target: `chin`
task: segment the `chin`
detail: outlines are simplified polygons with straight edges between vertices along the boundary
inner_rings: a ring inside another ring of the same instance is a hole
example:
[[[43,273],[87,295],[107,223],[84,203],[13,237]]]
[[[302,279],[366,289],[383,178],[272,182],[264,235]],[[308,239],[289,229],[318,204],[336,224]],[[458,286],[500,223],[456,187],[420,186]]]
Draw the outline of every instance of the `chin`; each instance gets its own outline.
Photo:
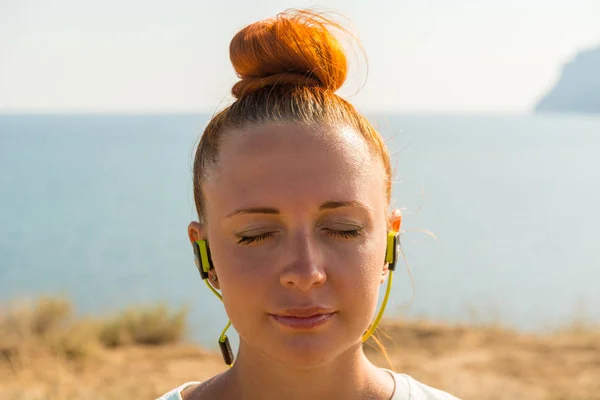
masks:
[[[266,357],[271,361],[283,367],[303,369],[315,368],[336,361],[339,357],[354,351],[361,351],[362,347],[360,339],[363,331],[361,326],[348,326],[335,320],[323,326],[312,329],[289,329],[276,324],[272,320],[267,324],[262,326],[258,329],[247,331],[248,335],[244,335],[244,330],[239,331],[241,340],[240,344],[244,349],[240,348],[241,353],[245,353],[249,357]]]
[[[293,368],[314,368],[328,363],[333,361],[347,350],[351,346],[345,346],[337,340],[332,340],[324,335],[316,335],[307,334],[303,335],[297,335],[290,337],[279,337],[276,345],[273,340],[273,344],[266,352],[269,357],[280,363]]]

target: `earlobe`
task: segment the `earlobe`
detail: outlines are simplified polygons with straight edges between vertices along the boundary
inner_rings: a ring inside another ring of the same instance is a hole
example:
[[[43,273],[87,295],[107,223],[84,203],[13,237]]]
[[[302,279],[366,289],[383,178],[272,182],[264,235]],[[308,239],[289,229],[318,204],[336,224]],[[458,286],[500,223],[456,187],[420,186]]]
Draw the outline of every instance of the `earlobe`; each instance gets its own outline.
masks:
[[[384,268],[383,268],[380,280],[380,285],[384,283],[386,283],[385,282],[389,275],[389,268],[387,263],[385,263]]]
[[[215,273],[214,268],[207,274],[209,275],[209,279],[211,286],[217,290],[220,290],[220,286],[218,278],[216,274]]]

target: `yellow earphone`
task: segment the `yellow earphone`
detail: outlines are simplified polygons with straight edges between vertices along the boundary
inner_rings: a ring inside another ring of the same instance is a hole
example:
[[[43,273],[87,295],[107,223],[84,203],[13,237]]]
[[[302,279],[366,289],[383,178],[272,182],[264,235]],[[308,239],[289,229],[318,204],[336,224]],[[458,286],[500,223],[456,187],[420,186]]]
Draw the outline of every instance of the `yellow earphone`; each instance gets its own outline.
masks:
[[[222,301],[222,297],[220,293],[218,293],[208,281],[208,273],[213,267],[213,265],[207,240],[198,240],[193,243],[195,262],[201,277],[204,281],[209,289]],[[226,332],[231,325],[230,319],[221,334],[218,341],[221,352],[225,363],[229,366],[233,365],[234,357],[228,337],[226,336]]]
[[[373,333],[377,327],[384,313],[391,290],[392,281],[393,275],[400,251],[400,243],[399,239],[400,233],[395,231],[388,231],[385,260],[388,264],[389,276],[385,294],[382,303],[381,307],[374,321],[369,327],[362,337],[362,342],[365,342]],[[209,274],[208,273],[213,267],[209,246],[207,241],[203,240],[196,240],[193,244],[196,265],[201,276],[210,290],[222,301],[222,296],[213,287],[208,281]],[[231,321],[228,321],[218,340],[219,344],[225,363],[229,366],[233,365],[234,358],[226,331],[231,325]]]

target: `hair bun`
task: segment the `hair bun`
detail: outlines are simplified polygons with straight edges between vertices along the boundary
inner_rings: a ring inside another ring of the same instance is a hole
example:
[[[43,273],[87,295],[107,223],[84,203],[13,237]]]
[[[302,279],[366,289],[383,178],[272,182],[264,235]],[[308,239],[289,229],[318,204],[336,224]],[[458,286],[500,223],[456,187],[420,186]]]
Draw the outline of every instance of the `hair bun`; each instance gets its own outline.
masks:
[[[230,59],[237,74],[241,80],[232,87],[232,95],[239,98],[253,91],[266,86],[289,84],[298,85],[317,86],[333,92],[341,87],[347,76],[347,60],[341,44],[333,34],[330,28],[344,29],[337,24],[315,12],[299,10],[293,10],[278,14],[275,18],[260,21],[246,27],[236,34],[230,44]]]

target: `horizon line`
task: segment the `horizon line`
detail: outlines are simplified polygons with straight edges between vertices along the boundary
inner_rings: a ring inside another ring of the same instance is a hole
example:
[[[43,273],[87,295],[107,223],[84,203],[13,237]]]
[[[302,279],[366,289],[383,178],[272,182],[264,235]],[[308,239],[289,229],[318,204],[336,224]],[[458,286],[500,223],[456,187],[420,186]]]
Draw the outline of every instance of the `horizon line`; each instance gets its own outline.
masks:
[[[0,109],[0,116],[17,116],[21,115],[58,116],[75,115],[83,116],[124,115],[122,116],[147,115],[214,115],[219,111],[193,110],[26,110],[22,109],[18,110],[6,110]],[[387,115],[391,114],[404,115],[509,115],[520,116],[538,114],[534,109],[522,111],[494,110],[461,110],[459,111],[445,110],[365,110],[358,109],[357,111],[365,115]]]

